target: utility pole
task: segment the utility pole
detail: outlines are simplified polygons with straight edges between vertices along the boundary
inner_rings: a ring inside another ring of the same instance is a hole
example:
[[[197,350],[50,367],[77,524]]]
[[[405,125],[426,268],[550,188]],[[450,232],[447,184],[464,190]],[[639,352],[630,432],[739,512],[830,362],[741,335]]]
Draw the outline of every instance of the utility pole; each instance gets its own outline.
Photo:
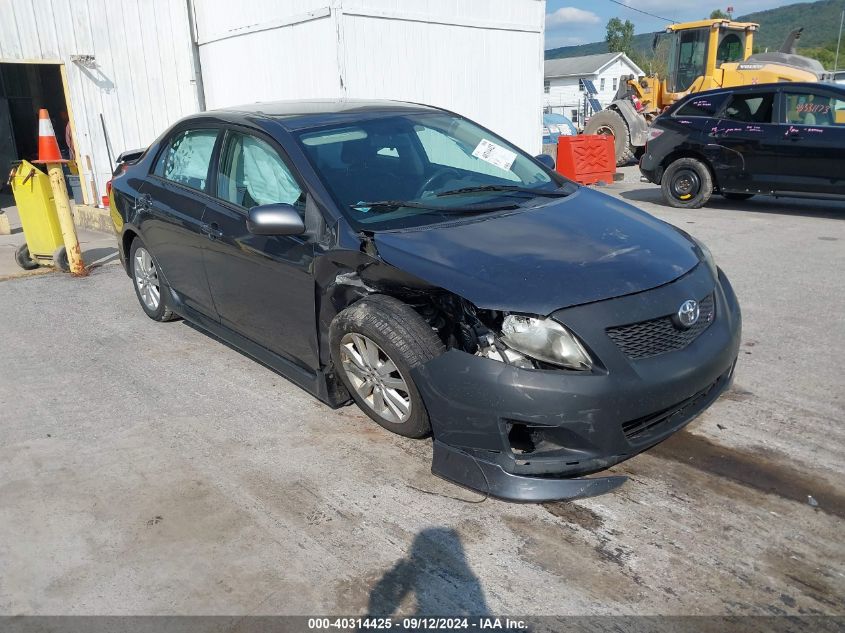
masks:
[[[845,10],[843,10],[841,14],[840,25],[835,58],[834,69],[833,69],[835,73],[838,69],[838,62],[843,26],[843,22],[845,22]]]

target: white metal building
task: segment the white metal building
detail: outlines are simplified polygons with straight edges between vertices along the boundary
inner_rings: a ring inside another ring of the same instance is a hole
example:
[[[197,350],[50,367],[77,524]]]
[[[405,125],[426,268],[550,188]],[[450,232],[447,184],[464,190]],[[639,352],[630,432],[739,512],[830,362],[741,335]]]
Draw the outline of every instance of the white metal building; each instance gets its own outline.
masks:
[[[578,124],[583,124],[585,88],[583,80],[590,80],[597,90],[595,97],[603,108],[613,101],[621,76],[628,75],[642,76],[644,72],[624,53],[616,52],[577,57],[547,60],[544,65],[544,80],[543,107],[547,111],[565,115]]]
[[[422,102],[446,108],[479,121],[534,154],[540,151],[542,99],[536,88],[543,74],[544,0],[335,0],[120,0],[35,0],[27,2],[0,0],[0,170],[16,157],[27,157],[29,132],[35,138],[38,107],[49,107],[62,146],[64,126],[60,110],[67,112],[87,203],[98,201],[112,172],[110,159],[126,149],[146,146],[174,121],[195,111],[261,101],[317,97],[384,98]]]

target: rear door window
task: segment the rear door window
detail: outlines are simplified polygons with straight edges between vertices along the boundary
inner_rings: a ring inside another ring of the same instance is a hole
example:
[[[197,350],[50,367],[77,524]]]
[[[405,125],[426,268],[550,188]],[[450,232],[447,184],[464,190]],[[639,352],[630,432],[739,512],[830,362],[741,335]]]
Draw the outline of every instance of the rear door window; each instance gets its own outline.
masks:
[[[210,161],[219,131],[215,129],[191,129],[176,133],[168,142],[164,150],[159,157],[154,169],[154,174],[171,181],[202,191],[206,188],[209,172]]]
[[[835,126],[845,126],[845,101],[819,92],[808,90],[804,91],[785,91],[785,122],[794,125],[807,125],[820,127]]]
[[[733,121],[751,123],[773,123],[773,106],[775,99],[775,93],[749,93],[733,95],[727,105],[721,118]]]

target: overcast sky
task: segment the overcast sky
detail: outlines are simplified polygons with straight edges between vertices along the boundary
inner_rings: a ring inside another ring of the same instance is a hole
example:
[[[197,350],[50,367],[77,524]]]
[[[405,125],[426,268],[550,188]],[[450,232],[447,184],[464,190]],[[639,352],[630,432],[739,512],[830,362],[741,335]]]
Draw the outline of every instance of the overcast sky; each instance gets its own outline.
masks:
[[[586,43],[604,40],[606,22],[613,16],[630,20],[635,24],[635,33],[652,32],[663,28],[668,21],[645,15],[607,0],[547,0],[546,31],[546,48]],[[724,10],[729,6],[734,6],[734,16],[795,3],[789,0],[737,0],[730,5],[724,0],[707,1],[697,0],[619,0],[629,7],[634,7],[672,21],[685,21],[705,18],[716,8]]]

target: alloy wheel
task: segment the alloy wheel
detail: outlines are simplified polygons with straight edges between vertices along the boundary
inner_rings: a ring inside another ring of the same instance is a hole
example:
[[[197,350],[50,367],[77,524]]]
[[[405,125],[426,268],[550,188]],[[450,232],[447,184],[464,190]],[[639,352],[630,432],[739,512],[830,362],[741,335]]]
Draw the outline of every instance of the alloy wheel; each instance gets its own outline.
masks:
[[[135,283],[142,301],[147,308],[153,312],[157,311],[161,302],[160,285],[156,267],[148,251],[142,247],[136,249],[133,268]]]
[[[394,424],[404,423],[409,419],[412,407],[408,384],[396,365],[379,345],[367,336],[357,333],[347,333],[342,338],[340,344],[341,365],[351,384],[362,401],[379,416]]]

